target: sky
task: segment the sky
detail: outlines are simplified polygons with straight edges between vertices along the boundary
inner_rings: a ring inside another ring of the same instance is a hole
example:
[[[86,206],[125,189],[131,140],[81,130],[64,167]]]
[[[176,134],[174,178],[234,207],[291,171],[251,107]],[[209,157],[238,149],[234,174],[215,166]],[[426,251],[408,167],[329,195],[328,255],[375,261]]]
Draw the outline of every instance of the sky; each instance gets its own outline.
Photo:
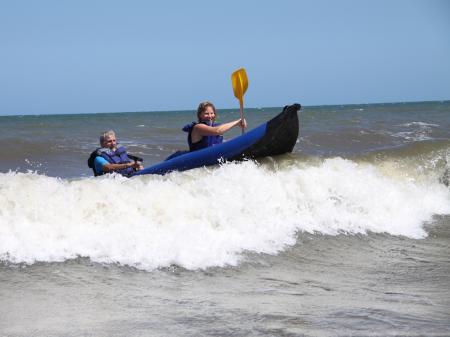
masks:
[[[450,0],[397,0],[333,1],[271,0],[175,1],[62,0],[16,1],[0,0],[0,115],[183,110],[194,110],[201,101],[210,100],[219,108],[238,108],[239,104],[233,94],[231,83],[231,73],[242,66],[247,70],[249,86],[243,100],[246,107],[267,107],[282,106],[296,102],[306,105],[348,104],[440,100],[450,100]]]

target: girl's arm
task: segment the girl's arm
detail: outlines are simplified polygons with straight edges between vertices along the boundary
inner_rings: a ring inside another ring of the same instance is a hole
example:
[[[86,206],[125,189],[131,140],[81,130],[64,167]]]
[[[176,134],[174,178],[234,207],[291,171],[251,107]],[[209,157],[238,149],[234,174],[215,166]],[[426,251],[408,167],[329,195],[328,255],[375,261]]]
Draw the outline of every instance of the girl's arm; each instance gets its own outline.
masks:
[[[228,131],[232,128],[239,125],[242,127],[246,128],[247,124],[245,120],[237,119],[237,120],[219,125],[217,126],[210,126],[200,123],[195,125],[193,129],[192,134],[193,138],[198,135],[201,139],[201,137],[206,136],[223,135],[224,133]],[[193,141],[195,142],[194,138]]]

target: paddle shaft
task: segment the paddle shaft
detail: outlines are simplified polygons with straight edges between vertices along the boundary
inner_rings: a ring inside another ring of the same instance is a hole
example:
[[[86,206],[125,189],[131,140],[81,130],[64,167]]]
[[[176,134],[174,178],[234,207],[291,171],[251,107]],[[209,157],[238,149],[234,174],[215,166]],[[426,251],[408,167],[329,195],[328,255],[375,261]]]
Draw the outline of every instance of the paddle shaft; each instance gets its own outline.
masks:
[[[244,132],[245,132],[243,123],[244,119],[243,102],[243,100],[240,100],[240,114],[241,122],[242,134],[244,134]]]

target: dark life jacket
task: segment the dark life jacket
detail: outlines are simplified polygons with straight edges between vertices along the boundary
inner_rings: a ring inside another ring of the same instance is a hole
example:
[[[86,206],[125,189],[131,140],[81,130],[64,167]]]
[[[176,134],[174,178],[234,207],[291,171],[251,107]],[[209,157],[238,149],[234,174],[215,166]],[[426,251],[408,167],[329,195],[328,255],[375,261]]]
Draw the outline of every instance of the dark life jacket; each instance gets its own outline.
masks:
[[[94,176],[99,176],[105,173],[100,173],[96,172],[94,163],[97,156],[101,156],[111,164],[122,164],[131,162],[132,160],[137,161],[143,161],[143,159],[129,154],[128,155],[124,147],[119,147],[114,151],[108,148],[98,148],[90,154],[87,162],[89,168],[93,169]],[[125,169],[114,171],[125,176],[130,176],[135,170],[134,168],[130,167]]]
[[[189,149],[190,151],[194,151],[198,150],[219,144],[223,143],[223,136],[219,135],[213,136],[203,136],[201,140],[195,143],[192,143],[192,136],[191,136],[194,126],[200,123],[210,126],[217,126],[221,124],[219,124],[214,122],[210,125],[206,122],[192,122],[192,123],[185,125],[182,129],[183,131],[188,132],[188,141]]]

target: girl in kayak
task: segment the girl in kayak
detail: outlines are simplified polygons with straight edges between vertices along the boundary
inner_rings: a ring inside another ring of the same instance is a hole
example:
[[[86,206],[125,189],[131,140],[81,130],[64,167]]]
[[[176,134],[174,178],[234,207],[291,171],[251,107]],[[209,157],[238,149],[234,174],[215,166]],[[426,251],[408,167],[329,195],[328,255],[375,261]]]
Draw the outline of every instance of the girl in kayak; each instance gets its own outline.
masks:
[[[198,122],[193,122],[183,127],[183,131],[188,132],[188,142],[190,151],[194,151],[219,144],[223,143],[223,134],[235,126],[239,126],[246,129],[247,125],[245,119],[238,119],[231,122],[220,124],[214,122],[217,116],[215,106],[210,102],[206,101],[199,104],[197,111]]]

